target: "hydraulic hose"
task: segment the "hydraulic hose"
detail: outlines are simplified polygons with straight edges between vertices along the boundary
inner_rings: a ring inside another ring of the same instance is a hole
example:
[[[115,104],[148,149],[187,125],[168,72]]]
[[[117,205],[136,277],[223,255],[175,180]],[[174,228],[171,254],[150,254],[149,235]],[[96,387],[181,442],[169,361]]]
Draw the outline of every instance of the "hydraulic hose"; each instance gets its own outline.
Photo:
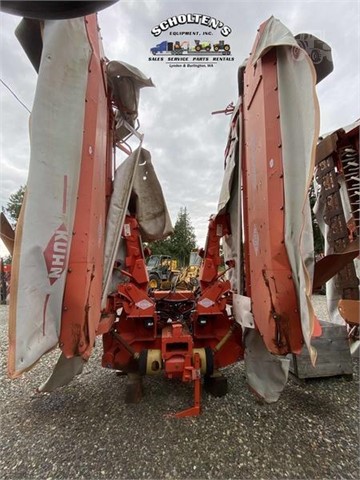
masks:
[[[227,333],[225,335],[214,348],[213,351],[214,355],[215,354],[220,350],[222,349],[225,344],[229,339],[237,326],[238,325],[234,322]]]

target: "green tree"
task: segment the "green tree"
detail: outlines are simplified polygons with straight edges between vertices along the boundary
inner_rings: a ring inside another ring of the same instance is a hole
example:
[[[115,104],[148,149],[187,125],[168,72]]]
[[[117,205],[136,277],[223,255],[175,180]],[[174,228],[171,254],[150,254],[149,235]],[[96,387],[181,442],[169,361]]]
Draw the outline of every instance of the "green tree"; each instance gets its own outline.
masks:
[[[5,211],[7,212],[10,219],[14,224],[16,224],[20,213],[20,211],[23,201],[25,190],[25,186],[21,186],[15,193],[10,195],[9,198]]]
[[[153,255],[172,255],[170,245],[170,237],[167,238],[162,240],[160,240],[151,242],[146,245],[150,248],[152,256]]]
[[[170,249],[172,256],[178,258],[180,266],[184,266],[188,264],[191,251],[196,248],[196,236],[193,227],[191,223],[190,216],[186,208],[181,206],[174,229],[174,234],[170,238]]]
[[[164,240],[152,242],[147,245],[150,249],[153,255],[169,255],[179,261],[179,266],[184,266],[188,264],[191,251],[196,248],[196,237],[193,226],[192,226],[189,214],[186,207],[181,207],[174,228],[174,232],[172,236]]]

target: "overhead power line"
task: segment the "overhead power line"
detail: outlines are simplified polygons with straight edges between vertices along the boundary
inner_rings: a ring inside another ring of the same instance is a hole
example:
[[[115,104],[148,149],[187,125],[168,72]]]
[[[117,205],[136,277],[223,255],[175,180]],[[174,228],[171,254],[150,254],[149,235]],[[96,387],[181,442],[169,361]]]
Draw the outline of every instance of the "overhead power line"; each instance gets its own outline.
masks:
[[[6,87],[19,103],[31,114],[31,112],[28,108],[19,98],[9,86],[0,78],[0,82]]]

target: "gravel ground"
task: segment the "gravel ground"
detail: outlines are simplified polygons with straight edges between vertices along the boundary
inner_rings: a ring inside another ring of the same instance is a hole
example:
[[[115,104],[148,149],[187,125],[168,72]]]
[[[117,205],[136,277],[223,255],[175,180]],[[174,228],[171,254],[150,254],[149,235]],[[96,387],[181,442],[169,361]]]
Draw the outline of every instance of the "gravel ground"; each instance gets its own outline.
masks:
[[[166,413],[178,411],[192,404],[192,391],[190,386],[153,377],[145,380],[146,395],[139,405],[124,405],[125,379],[100,367],[101,346],[99,342],[84,374],[67,386],[52,394],[36,394],[35,389],[48,376],[59,354],[53,351],[22,378],[12,381],[6,377],[7,328],[7,307],[1,305],[0,312],[2,377],[0,385],[1,403],[1,445],[0,474],[2,479],[182,479],[360,479],[359,462],[359,361],[354,359],[354,378],[352,382],[342,377],[312,381],[302,385],[289,381],[279,401],[273,405],[259,404],[247,389],[243,363],[226,368],[230,391],[225,398],[213,398],[204,392],[202,396],[202,415],[197,418],[175,419],[166,417]],[[324,297],[315,297],[316,309],[324,319]]]

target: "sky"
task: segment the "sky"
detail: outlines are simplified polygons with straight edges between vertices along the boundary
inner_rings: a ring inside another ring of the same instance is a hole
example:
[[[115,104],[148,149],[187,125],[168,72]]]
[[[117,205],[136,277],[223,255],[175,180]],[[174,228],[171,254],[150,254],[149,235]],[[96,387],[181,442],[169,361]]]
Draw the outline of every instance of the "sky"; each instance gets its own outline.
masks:
[[[153,164],[158,175],[173,223],[181,207],[187,207],[197,238],[198,246],[204,246],[209,216],[216,212],[223,174],[224,156],[230,117],[223,114],[213,116],[211,112],[224,109],[231,102],[237,102],[237,70],[251,50],[259,25],[273,15],[288,27],[293,34],[312,33],[329,44],[332,49],[334,71],[317,86],[320,107],[321,133],[328,132],[352,123],[360,117],[360,28],[360,3],[356,1],[234,1],[211,1],[181,2],[173,0],[122,0],[98,14],[105,55],[110,60],[124,61],[139,68],[146,76],[151,77],[156,87],[141,89],[139,111],[140,130],[144,135],[144,147],[151,152]],[[0,82],[0,208],[6,206],[10,194],[15,193],[21,185],[26,184],[30,154],[28,129],[29,113]],[[36,85],[37,75],[17,40],[14,31],[21,18],[0,12],[0,77],[31,111]],[[230,44],[232,61],[219,62],[210,68],[174,68],[163,62],[151,60],[150,48],[165,40],[189,40],[193,46],[195,37],[215,43],[223,38]],[[168,17],[188,13],[196,13],[213,17],[232,29],[226,40],[219,31],[192,25],[182,25],[172,28],[156,37],[150,31]],[[173,34],[190,30],[213,33],[207,37],[183,36]],[[7,251],[0,241],[0,255],[6,255]]]

